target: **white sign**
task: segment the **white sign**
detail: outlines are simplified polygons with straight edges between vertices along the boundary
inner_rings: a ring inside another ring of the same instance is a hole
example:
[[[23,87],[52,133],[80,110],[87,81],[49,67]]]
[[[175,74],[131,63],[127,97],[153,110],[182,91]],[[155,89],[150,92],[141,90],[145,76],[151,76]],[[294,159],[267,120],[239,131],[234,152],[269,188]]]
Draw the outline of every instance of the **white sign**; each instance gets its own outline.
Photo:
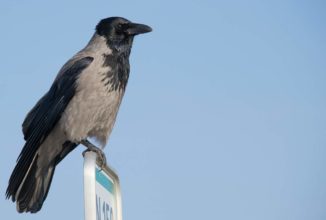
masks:
[[[86,152],[84,159],[84,184],[85,216],[85,220],[122,220],[121,198],[121,194],[118,176],[110,167],[106,167],[102,170],[97,166],[96,161],[96,153],[92,152]]]

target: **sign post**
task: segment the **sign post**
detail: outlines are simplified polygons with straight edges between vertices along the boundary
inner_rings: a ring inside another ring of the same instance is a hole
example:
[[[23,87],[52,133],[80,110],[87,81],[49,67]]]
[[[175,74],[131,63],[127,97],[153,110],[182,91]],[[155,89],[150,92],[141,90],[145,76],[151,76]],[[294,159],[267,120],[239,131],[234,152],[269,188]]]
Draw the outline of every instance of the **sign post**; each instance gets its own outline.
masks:
[[[90,151],[85,153],[84,160],[84,200],[85,216],[85,220],[122,220],[122,213],[121,194],[118,175],[108,166],[106,166],[101,170],[97,163],[97,154]]]

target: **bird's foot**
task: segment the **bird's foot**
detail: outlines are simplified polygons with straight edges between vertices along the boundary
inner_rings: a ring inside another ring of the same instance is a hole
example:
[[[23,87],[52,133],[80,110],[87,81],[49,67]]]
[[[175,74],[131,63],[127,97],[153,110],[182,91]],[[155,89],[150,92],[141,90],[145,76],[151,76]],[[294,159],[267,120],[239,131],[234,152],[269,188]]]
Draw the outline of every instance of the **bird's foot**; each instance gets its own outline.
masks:
[[[94,145],[86,139],[87,140],[82,140],[81,143],[83,145],[88,148],[86,149],[88,150],[83,151],[83,156],[85,156],[85,153],[89,151],[95,152],[97,155],[97,157],[99,161],[99,164],[102,171],[103,169],[106,165],[106,157],[103,151],[99,148]]]

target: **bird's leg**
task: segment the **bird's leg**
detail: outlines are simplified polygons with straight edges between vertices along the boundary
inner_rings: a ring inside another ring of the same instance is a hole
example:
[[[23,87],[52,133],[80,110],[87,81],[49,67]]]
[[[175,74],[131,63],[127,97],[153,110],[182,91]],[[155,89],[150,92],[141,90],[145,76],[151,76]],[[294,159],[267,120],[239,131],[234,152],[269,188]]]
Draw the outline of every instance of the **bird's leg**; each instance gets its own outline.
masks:
[[[87,151],[91,151],[96,153],[98,158],[99,158],[100,164],[101,169],[106,166],[106,157],[103,151],[99,148],[94,145],[86,139],[81,141],[81,144],[88,148],[88,149],[83,152],[83,157],[84,155]]]

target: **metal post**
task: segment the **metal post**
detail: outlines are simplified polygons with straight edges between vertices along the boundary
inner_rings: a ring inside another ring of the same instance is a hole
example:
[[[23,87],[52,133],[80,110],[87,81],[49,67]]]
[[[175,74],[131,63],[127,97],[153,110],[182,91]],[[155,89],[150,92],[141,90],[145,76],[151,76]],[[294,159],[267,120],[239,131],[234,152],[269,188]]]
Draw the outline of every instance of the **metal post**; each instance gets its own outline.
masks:
[[[122,220],[122,214],[121,193],[118,175],[117,176],[116,172],[109,166],[104,167],[102,171],[98,166],[96,158],[97,157],[96,153],[92,152],[86,152],[84,158],[84,196],[85,216],[85,220]]]

